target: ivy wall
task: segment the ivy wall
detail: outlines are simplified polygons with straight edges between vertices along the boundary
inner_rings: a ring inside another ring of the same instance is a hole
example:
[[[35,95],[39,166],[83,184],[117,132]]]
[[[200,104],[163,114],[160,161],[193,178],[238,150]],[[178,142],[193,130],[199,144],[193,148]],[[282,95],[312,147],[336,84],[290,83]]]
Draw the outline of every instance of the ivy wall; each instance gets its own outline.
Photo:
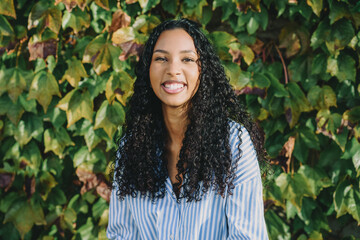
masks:
[[[264,191],[265,213],[270,239],[360,239],[360,177],[360,76],[359,72],[360,50],[360,2],[352,0],[109,0],[0,0],[0,239],[104,239],[108,215],[109,187],[109,170],[124,119],[127,100],[132,93],[134,78],[134,67],[144,43],[152,29],[164,19],[186,17],[199,22],[215,46],[234,88],[264,131],[266,149],[273,164],[272,174],[268,174]]]

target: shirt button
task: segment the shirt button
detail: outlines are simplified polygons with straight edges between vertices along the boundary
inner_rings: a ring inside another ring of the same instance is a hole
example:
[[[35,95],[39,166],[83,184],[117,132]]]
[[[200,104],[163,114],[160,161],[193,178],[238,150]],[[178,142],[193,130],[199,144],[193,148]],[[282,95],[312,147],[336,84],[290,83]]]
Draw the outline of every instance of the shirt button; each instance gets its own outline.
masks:
[[[170,235],[170,239],[173,240],[174,239],[173,235]]]

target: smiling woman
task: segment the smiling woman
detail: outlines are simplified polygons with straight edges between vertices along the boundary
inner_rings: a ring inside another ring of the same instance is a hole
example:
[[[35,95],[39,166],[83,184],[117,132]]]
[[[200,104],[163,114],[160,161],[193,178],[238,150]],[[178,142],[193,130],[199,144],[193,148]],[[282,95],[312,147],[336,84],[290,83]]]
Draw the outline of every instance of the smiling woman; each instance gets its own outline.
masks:
[[[137,77],[126,117],[125,133],[120,142],[115,163],[113,190],[110,205],[109,222],[107,236],[112,239],[268,239],[264,218],[261,177],[257,158],[262,159],[263,154],[257,131],[238,101],[230,85],[223,68],[209,41],[194,22],[185,19],[165,21],[155,28],[146,44],[136,70]]]
[[[199,81],[200,69],[197,62],[198,57],[195,48],[194,43],[190,35],[182,29],[175,29],[173,30],[165,31],[160,36],[154,48],[154,51],[150,67],[150,82],[155,94],[162,102],[164,107],[182,107],[190,100],[197,90]]]

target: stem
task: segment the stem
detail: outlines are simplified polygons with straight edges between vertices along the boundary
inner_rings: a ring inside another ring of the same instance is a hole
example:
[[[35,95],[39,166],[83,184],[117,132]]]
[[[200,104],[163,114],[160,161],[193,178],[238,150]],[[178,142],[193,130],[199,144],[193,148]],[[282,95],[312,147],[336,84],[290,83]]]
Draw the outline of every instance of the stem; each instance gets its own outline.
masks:
[[[285,62],[279,49],[276,44],[275,47],[277,51],[277,52],[279,55],[283,66],[285,78],[285,84],[289,83],[288,82],[288,77],[287,68]]]

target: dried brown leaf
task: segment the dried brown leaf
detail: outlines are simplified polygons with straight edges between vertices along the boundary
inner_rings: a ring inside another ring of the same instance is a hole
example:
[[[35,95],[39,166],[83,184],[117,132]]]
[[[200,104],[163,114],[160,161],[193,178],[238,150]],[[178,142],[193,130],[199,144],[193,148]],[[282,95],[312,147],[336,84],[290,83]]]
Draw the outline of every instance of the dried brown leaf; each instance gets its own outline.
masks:
[[[30,54],[29,60],[32,61],[38,59],[36,58],[41,58],[45,59],[49,56],[51,55],[55,56],[56,59],[57,57],[57,42],[55,39],[51,39],[46,41],[41,42],[31,43],[29,40],[28,46]]]
[[[131,17],[129,16],[124,12],[120,9],[113,14],[112,22],[111,25],[109,29],[109,32],[114,32],[119,29],[124,27],[128,27],[129,26],[131,21]]]
[[[71,12],[73,8],[75,8],[77,6],[83,11],[85,10],[86,4],[86,0],[56,0],[55,3],[55,5],[59,4],[60,2],[64,4],[67,10],[67,11]]]
[[[0,188],[4,188],[4,191],[7,192],[10,188],[11,187],[13,182],[15,178],[15,174],[11,173],[0,173]]]
[[[121,61],[125,61],[129,56],[136,56],[137,61],[139,60],[139,56],[142,51],[143,47],[143,45],[141,44],[139,44],[133,41],[128,41],[130,42],[127,42],[120,44],[122,51],[121,56],[120,54],[119,58]]]

